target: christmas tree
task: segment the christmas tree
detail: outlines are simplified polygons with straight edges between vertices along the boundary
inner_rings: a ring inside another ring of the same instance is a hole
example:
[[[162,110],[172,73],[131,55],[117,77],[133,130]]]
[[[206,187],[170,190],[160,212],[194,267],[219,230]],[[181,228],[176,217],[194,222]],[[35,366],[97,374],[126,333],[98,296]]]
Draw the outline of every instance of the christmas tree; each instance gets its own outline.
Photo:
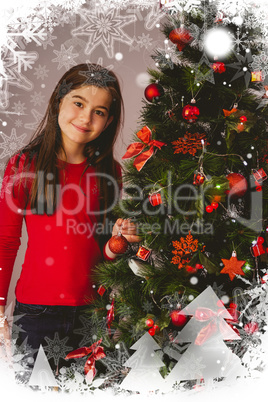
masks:
[[[232,322],[243,339],[245,327],[253,316],[258,320],[258,332],[266,326],[257,306],[264,291],[262,286],[267,269],[268,161],[267,146],[268,91],[264,80],[265,74],[256,61],[265,48],[262,38],[262,27],[249,24],[251,16],[248,10],[232,16],[215,6],[216,2],[202,1],[202,6],[189,13],[183,11],[168,13],[162,28],[166,46],[165,50],[157,49],[152,57],[156,65],[156,69],[148,69],[152,80],[145,90],[145,97],[138,128],[123,158],[124,197],[114,209],[116,216],[136,222],[142,242],[128,245],[127,251],[115,260],[102,263],[96,268],[95,279],[106,291],[92,307],[94,322],[102,324],[107,312],[106,306],[113,300],[114,310],[113,321],[108,324],[117,334],[99,328],[100,336],[107,338],[107,347],[113,348],[118,339],[125,342],[129,347],[147,331],[154,337],[165,351],[168,343],[188,321],[181,311],[210,285],[228,311],[236,311]],[[250,304],[252,288],[260,290],[254,302]],[[170,357],[165,354],[166,366],[175,364]],[[244,343],[243,349],[240,356],[247,350]]]
[[[232,316],[225,308],[210,286],[191,303],[184,308],[182,313],[192,316],[191,320],[185,325],[183,329],[173,341],[178,343],[191,342],[190,345],[166,378],[166,383],[172,385],[182,380],[188,380],[199,379],[208,382],[215,378],[230,377],[234,379],[238,376],[246,375],[246,371],[242,366],[240,359],[227,347],[223,340],[229,341],[241,338],[225,321],[226,318],[232,321]]]
[[[132,368],[120,385],[120,388],[127,390],[146,392],[158,390],[163,388],[164,384],[163,378],[159,372],[159,368],[164,365],[159,357],[154,351],[161,348],[159,346],[147,332],[130,348],[137,351],[125,362],[124,366]]]
[[[46,356],[43,348],[41,344],[38,353],[36,359],[28,385],[31,386],[37,386],[43,391],[47,390],[49,386],[50,387],[57,387],[57,383],[52,370],[50,366]]]

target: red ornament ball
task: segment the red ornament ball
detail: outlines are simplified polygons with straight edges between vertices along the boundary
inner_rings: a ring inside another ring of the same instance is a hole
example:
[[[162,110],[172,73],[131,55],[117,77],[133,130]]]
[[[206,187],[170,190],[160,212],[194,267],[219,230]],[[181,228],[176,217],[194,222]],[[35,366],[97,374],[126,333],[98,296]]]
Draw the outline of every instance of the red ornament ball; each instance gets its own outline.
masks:
[[[152,83],[146,87],[144,93],[145,97],[149,102],[158,101],[161,96],[163,96],[164,92],[163,88],[160,84],[156,83]]]
[[[229,186],[230,190],[227,190],[226,193],[230,195],[228,196],[240,197],[244,196],[248,188],[247,181],[244,176],[238,173],[232,173],[226,176],[229,182]]]
[[[179,310],[175,310],[171,312],[170,315],[172,323],[176,326],[182,326],[186,323],[187,319],[187,317]]]
[[[128,242],[127,240],[123,235],[119,234],[118,235],[112,236],[112,237],[109,241],[109,247],[112,253],[117,254],[124,254],[126,251],[128,247]]]
[[[207,207],[206,205],[206,212],[211,213],[212,213],[214,209],[212,205],[208,205]]]
[[[147,319],[146,322],[146,326],[150,328],[154,326],[154,321],[151,319]]]
[[[186,45],[190,43],[193,39],[193,37],[191,36],[189,31],[184,28],[180,27],[175,29],[170,32],[169,37],[172,43],[176,44],[179,51],[182,51]]]
[[[197,120],[198,117],[200,113],[199,109],[195,106],[189,105],[189,104],[183,107],[182,115],[184,119],[190,121],[188,122],[192,122],[196,120]]]

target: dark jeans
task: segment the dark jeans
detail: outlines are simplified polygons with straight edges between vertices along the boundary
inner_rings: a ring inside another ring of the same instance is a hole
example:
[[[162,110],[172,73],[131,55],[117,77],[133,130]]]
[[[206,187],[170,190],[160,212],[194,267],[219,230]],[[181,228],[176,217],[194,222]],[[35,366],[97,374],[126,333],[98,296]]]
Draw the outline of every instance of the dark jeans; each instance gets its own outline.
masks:
[[[26,304],[16,301],[14,312],[13,335],[16,339],[16,349],[25,355],[25,362],[27,362],[27,367],[32,368],[38,352],[40,345],[42,345],[52,369],[58,371],[59,367],[67,366],[76,360],[71,359],[67,363],[64,359],[69,352],[83,346],[90,346],[91,343],[89,323],[90,317],[86,311],[88,306],[53,306]]]

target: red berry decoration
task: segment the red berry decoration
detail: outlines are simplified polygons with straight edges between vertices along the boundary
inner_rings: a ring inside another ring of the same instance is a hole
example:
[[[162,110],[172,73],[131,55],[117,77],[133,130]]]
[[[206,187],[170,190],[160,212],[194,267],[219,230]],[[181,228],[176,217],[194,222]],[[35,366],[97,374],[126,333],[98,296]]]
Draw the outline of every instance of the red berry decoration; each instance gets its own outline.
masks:
[[[186,45],[188,45],[193,39],[193,37],[191,36],[189,31],[184,28],[180,27],[175,29],[170,32],[169,37],[172,43],[176,44],[179,51],[182,51]]]
[[[128,247],[128,243],[129,244],[126,238],[120,233],[119,234],[112,237],[109,241],[109,247],[112,253],[117,254],[124,254],[126,251]]]
[[[243,115],[243,116],[240,117],[240,121],[243,123],[247,121],[247,117]]]
[[[206,206],[206,212],[210,213],[213,212],[214,209],[213,208],[211,205],[207,205],[209,206]]]
[[[172,323],[176,326],[182,326],[186,323],[187,319],[187,317],[179,310],[175,310],[171,312],[170,315]]]
[[[154,321],[153,320],[149,318],[149,319],[146,320],[146,325],[149,329],[150,328],[154,326]]]
[[[212,202],[211,205],[213,209],[217,209],[219,204],[216,202]]]
[[[188,122],[192,122],[196,120],[197,120],[198,117],[200,113],[199,109],[195,106],[189,104],[183,107],[182,115],[184,119],[190,121]]]
[[[149,329],[148,333],[152,336],[156,335],[155,334],[155,330],[153,327]]]
[[[225,192],[231,196],[237,197],[241,197],[244,196],[248,188],[247,181],[244,176],[238,173],[232,173],[226,176],[229,182],[229,186],[230,190],[228,190]]]
[[[161,96],[163,96],[164,92],[163,88],[160,84],[156,83],[152,83],[146,87],[144,93],[145,97],[149,102],[158,101]]]

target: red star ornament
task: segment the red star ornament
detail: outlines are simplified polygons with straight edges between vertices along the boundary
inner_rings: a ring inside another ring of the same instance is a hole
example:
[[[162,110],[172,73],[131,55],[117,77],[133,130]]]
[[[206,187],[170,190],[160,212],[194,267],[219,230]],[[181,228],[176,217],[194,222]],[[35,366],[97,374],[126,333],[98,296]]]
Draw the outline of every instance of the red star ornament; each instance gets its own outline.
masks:
[[[224,273],[229,275],[230,279],[232,280],[237,276],[235,275],[240,275],[244,276],[245,274],[243,270],[241,268],[245,263],[247,261],[241,261],[237,260],[236,253],[234,250],[230,259],[230,260],[225,259],[221,259],[224,264],[224,268],[222,269],[220,273]]]

